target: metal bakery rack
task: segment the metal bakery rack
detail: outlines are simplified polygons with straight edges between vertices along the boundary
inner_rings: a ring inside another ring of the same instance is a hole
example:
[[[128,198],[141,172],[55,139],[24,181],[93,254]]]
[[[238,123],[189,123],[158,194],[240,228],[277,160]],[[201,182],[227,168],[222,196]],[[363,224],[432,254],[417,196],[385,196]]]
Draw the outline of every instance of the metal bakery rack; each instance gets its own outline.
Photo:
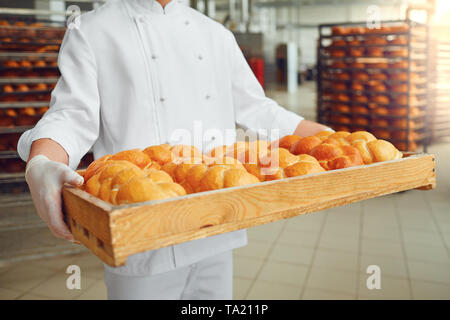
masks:
[[[450,32],[450,28],[441,26],[432,26],[431,32],[430,73],[430,90],[432,93],[430,96],[430,103],[431,108],[430,113],[430,136],[433,141],[441,140],[443,138],[450,137],[450,51],[450,42],[448,35]]]
[[[319,122],[329,125],[336,130],[352,131],[363,130],[371,132],[379,138],[390,141],[398,148],[404,151],[416,151],[420,144],[426,150],[429,139],[428,118],[429,114],[428,63],[428,51],[429,33],[428,26],[408,20],[383,21],[378,28],[371,29],[366,26],[366,22],[338,24],[324,24],[319,26],[318,63],[317,117]]]
[[[54,87],[59,76],[59,72],[57,64],[57,57],[61,41],[65,31],[64,23],[56,24],[52,22],[23,17],[21,18],[0,17],[0,193],[20,192],[26,190],[24,182],[24,170],[25,164],[18,156],[16,151],[18,139],[23,132],[33,127],[47,110],[49,105],[51,91]]]

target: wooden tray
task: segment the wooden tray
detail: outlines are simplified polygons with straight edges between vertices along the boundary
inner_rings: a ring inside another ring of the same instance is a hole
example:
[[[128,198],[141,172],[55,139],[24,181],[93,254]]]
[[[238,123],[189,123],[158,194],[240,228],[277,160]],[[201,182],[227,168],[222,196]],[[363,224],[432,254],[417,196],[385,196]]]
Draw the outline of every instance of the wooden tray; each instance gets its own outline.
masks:
[[[112,266],[123,266],[128,256],[134,254],[192,240],[259,225],[303,214],[321,210],[383,195],[416,188],[425,189],[433,189],[436,183],[435,168],[435,156],[430,154],[407,154],[404,158],[396,160],[267,182],[246,186],[193,194],[171,199],[119,206],[114,206],[78,189],[68,186],[63,189],[64,208],[67,221],[75,238],[87,247],[103,261]]]

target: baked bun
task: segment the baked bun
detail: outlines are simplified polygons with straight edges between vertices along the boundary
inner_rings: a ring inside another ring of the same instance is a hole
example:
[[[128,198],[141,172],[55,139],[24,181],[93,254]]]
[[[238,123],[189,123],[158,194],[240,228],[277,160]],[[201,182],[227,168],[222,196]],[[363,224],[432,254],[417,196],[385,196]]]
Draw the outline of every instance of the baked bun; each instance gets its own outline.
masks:
[[[329,143],[324,143],[312,149],[309,154],[318,160],[321,166],[326,170],[332,170],[350,167],[353,166],[362,165],[363,161],[361,155],[357,149],[351,146],[341,146]]]
[[[161,200],[169,198],[181,196],[186,194],[186,192],[180,184],[172,183],[156,183],[145,177],[138,178],[135,178],[118,188],[115,203],[119,205],[133,203],[157,200]]]
[[[358,82],[352,82],[351,86],[351,90],[356,91],[363,91],[364,89],[364,85]]]
[[[377,36],[370,36],[369,38],[368,36],[364,42],[365,45],[385,45],[387,44],[387,40],[383,37]]]
[[[279,149],[274,149],[261,160],[259,167],[254,169],[258,170],[256,173],[260,181],[269,181],[315,173],[321,172],[325,171],[314,157],[304,154],[296,156],[292,154],[286,149],[281,148]]]
[[[347,89],[347,85],[345,83],[341,82],[333,82],[331,86],[333,90],[342,91],[346,91]]]
[[[350,80],[350,75],[348,73],[340,72],[342,73],[338,73],[334,74],[334,76],[336,79],[343,80]]]
[[[388,130],[376,129],[378,130],[373,130],[372,132],[378,139],[382,139],[387,140],[391,139],[391,135],[389,131]]]
[[[397,37],[389,41],[389,44],[392,45],[406,45],[408,44],[408,40],[407,37]]]
[[[345,62],[341,61],[335,61],[329,66],[332,68],[347,68],[347,64]]]
[[[148,155],[139,149],[134,149],[130,150],[126,150],[118,153],[110,157],[109,160],[121,160],[130,162],[142,169],[143,168],[149,167],[152,163],[152,161]]]
[[[353,105],[351,108],[351,112],[357,114],[367,114],[369,113],[367,109],[364,105]]]
[[[374,113],[378,115],[387,115],[389,114],[389,110],[386,107],[378,106],[372,109]]]
[[[334,134],[334,132],[326,130],[318,132],[313,136],[315,136],[322,140],[323,141],[327,139],[330,135]]]
[[[351,29],[349,28],[337,26],[335,26],[331,28],[332,35],[345,35],[350,33],[351,31]]]
[[[407,135],[405,130],[397,130],[392,132],[392,138],[399,140],[405,140],[407,137],[409,141],[414,141],[418,139],[418,135],[416,132],[412,131]]]
[[[353,117],[353,123],[357,125],[365,126],[369,124],[369,120],[367,118],[358,116],[354,116],[356,117]]]
[[[387,119],[377,118],[371,120],[371,124],[374,126],[383,127],[389,127],[389,123]]]
[[[238,162],[227,164],[228,160],[220,160],[223,164],[214,164],[208,165],[204,163],[198,164],[188,164],[190,165],[181,164],[177,165],[173,172],[173,180],[183,186],[188,194],[192,193],[246,185],[259,182],[259,180],[253,175],[247,172],[243,166]],[[167,169],[167,165],[162,168]]]
[[[394,73],[390,74],[390,80],[401,81],[407,81],[408,79],[408,74],[404,72],[397,72],[399,73]]]
[[[344,94],[336,94],[333,99],[334,100],[342,102],[348,102],[350,101],[350,97],[348,95]]]
[[[370,90],[381,92],[383,92],[387,91],[387,87],[382,83],[377,81],[378,82],[373,82],[370,84],[369,85]]]
[[[321,144],[322,143],[322,139],[320,137],[316,136],[308,136],[310,137],[305,137],[301,139],[292,145],[290,152],[295,155],[305,154],[309,154],[310,151],[315,147]]]
[[[408,50],[406,48],[403,48],[395,50],[389,52],[389,56],[394,57],[408,57]]]
[[[362,103],[367,103],[368,101],[368,100],[367,96],[359,94],[356,94],[352,96],[352,98],[353,102]]]
[[[367,48],[366,52],[368,56],[373,57],[383,57],[384,53],[384,49],[381,47],[370,47],[372,48]]]
[[[418,147],[415,141],[408,141],[408,147],[407,147],[405,142],[395,142],[394,144],[399,150],[408,151],[416,151]]]
[[[406,119],[396,119],[392,120],[392,126],[394,127],[403,128],[401,129],[406,129],[408,125],[408,120]],[[414,129],[416,126],[415,122],[411,120],[409,122],[409,127],[410,129]]]
[[[369,80],[369,75],[367,73],[363,72],[356,72],[354,73],[352,78],[358,80],[365,80],[363,81]]]
[[[345,46],[347,45],[347,41],[346,41],[342,39],[334,39],[331,44],[330,46]]]
[[[390,85],[390,90],[393,92],[400,92],[404,93],[408,92],[408,85],[406,84],[397,84],[395,85]]]
[[[370,97],[370,101],[375,103],[384,104],[389,104],[390,100],[388,96],[382,95],[375,95]]]
[[[400,60],[395,62],[389,63],[389,68],[398,69],[407,69],[408,67],[408,61],[404,60]]]
[[[349,55],[353,57],[362,57],[364,54],[364,50],[360,48],[350,48],[349,51]]]
[[[343,50],[334,49],[330,50],[330,55],[333,57],[341,58],[346,56],[346,52]]]
[[[366,65],[365,63],[357,62],[352,62],[349,66],[350,68],[354,68],[363,69],[367,66]]]
[[[277,141],[272,142],[270,145],[270,149],[275,148],[283,148],[289,150],[290,150],[293,144],[294,144],[301,139],[301,137],[296,135],[288,135],[283,137]]]
[[[153,162],[157,162],[160,166],[162,166],[167,163],[172,161],[174,157],[172,153],[171,146],[168,144],[160,144],[162,145],[151,146],[143,150],[142,152],[148,156]]]
[[[386,78],[388,78],[386,74],[382,72],[375,72],[371,74],[370,77],[371,80],[375,80],[384,81],[388,79]]]
[[[349,106],[345,104],[336,104],[332,106],[332,110],[338,112],[346,113],[350,112],[350,106]]]

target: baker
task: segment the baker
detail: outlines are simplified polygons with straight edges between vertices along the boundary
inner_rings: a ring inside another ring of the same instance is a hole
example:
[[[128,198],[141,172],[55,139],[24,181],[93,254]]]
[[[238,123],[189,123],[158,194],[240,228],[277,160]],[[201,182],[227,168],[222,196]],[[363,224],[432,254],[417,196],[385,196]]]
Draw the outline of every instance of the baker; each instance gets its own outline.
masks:
[[[84,179],[74,171],[83,156],[92,148],[95,158],[133,148],[139,148],[170,142],[177,131],[193,133],[196,125],[201,124],[204,129],[227,137],[226,131],[234,131],[236,123],[253,131],[278,129],[280,137],[291,133],[306,137],[328,128],[285,110],[267,96],[250,69],[231,32],[218,23],[175,0],[112,0],[95,10],[82,15],[73,28],[68,28],[59,53],[58,63],[61,75],[51,96],[50,108],[34,128],[21,136],[18,146],[19,157],[28,162],[25,175],[33,201],[41,218],[46,222],[55,236],[73,241],[73,237],[64,222],[61,207],[61,191],[63,184],[81,185]],[[105,281],[109,299],[232,299],[232,249],[247,245],[246,230],[232,232],[141,253],[129,257],[125,266],[114,268],[105,265]],[[208,141],[193,139],[192,143],[203,150],[222,144],[233,143],[210,135]]]

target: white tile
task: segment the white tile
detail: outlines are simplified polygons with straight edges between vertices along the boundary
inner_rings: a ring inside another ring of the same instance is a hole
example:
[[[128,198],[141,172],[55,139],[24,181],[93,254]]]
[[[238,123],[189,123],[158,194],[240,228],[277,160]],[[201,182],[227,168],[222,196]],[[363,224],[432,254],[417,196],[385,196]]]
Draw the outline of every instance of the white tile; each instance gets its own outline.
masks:
[[[309,232],[319,232],[326,216],[321,212],[315,212],[317,213],[305,214],[291,218],[287,220],[286,226],[285,230],[301,230]]]
[[[15,299],[21,295],[22,293],[22,292],[18,290],[14,290],[10,289],[0,288],[0,300],[10,300]]]
[[[272,242],[276,240],[282,229],[282,225],[278,223],[271,223],[263,225],[262,225],[255,227],[254,227],[247,229],[248,239],[251,240],[263,241],[268,242]]]
[[[89,278],[85,276],[81,276],[81,289],[68,289],[66,285],[67,279],[69,275],[64,272],[59,272],[53,276],[37,286],[30,291],[31,294],[35,294],[41,296],[58,299],[73,299],[83,293],[97,280]]]
[[[285,244],[302,246],[311,247],[315,247],[318,242],[319,232],[311,232],[299,230],[292,230],[286,229],[282,231],[282,232],[277,241],[277,243]]]
[[[411,279],[416,280],[432,281],[435,282],[450,285],[450,264],[445,264],[433,262],[425,262],[408,260],[407,262]]]
[[[271,261],[267,261],[262,268],[261,272],[258,276],[257,281],[262,280],[276,283],[286,285],[296,286],[300,287],[304,285],[305,280],[308,269],[306,266],[296,265],[281,262]]]
[[[406,267],[406,263],[404,259],[395,258],[391,257],[375,256],[364,254],[362,254],[360,258],[360,273],[365,275],[369,266],[375,265],[379,267],[383,277],[385,275],[395,277],[408,278],[407,268]]]
[[[402,244],[395,242],[369,238],[362,238],[361,247],[361,252],[365,254],[376,256],[382,256],[398,258],[403,258]]]
[[[340,224],[342,223],[337,223],[331,222],[327,219],[324,225],[322,232],[322,234],[328,235],[347,236],[351,235],[355,236],[359,236],[360,230],[360,224],[359,220],[355,222],[351,222]]]
[[[358,294],[358,298],[366,300],[379,299],[400,300],[411,299],[411,292],[409,282],[407,279],[395,278],[384,276],[381,277],[381,289],[367,289],[367,280],[370,275],[361,275]]]
[[[270,282],[262,281],[258,281],[253,284],[247,297],[247,299],[252,300],[295,300],[299,299],[301,292],[301,287],[297,287],[279,284]]]
[[[254,240],[249,240],[248,245],[237,249],[233,250],[233,253],[237,256],[250,257],[263,259],[267,257],[269,251],[273,245],[272,243]]]
[[[245,299],[247,295],[250,288],[254,281],[249,279],[239,278],[235,277],[233,280],[233,299],[237,300],[241,300]]]
[[[311,263],[314,251],[315,249],[301,246],[295,246],[277,243],[268,258],[270,262],[271,261],[287,262],[297,264],[309,265]]]
[[[433,232],[429,232],[421,230],[416,230],[406,229],[404,230],[403,231],[403,238],[404,242],[410,244],[433,245],[437,245],[442,246],[443,242],[443,240],[439,233]]]
[[[358,272],[358,254],[354,253],[342,252],[338,252],[330,250],[321,249],[321,250],[316,251],[313,264],[313,268],[318,267],[325,267],[333,269],[339,269],[346,270],[354,272]]]
[[[314,288],[346,293],[349,294],[354,295],[356,294],[357,278],[357,272],[351,272],[343,270],[329,269],[331,268],[313,267],[307,281],[306,288]]]
[[[354,253],[358,253],[359,243],[359,236],[353,234],[345,236],[340,234],[339,236],[331,234],[322,234],[321,239],[320,237],[318,248],[321,249],[328,249],[341,251]]]
[[[100,280],[94,283],[88,288],[86,290],[76,297],[77,300],[106,300],[107,298],[107,291],[106,286],[103,280]]]
[[[416,280],[412,280],[412,287],[413,295],[414,299],[425,300],[425,299],[430,300],[450,300],[450,285],[446,285],[437,283],[422,281]]]
[[[354,295],[346,293],[329,291],[320,289],[312,288],[306,288],[304,293],[303,294],[302,299],[305,300],[354,300],[356,299],[356,295]]]
[[[400,229],[396,226],[391,226],[380,224],[369,224],[365,220],[361,233],[364,238],[370,238],[384,240],[389,241],[400,242],[402,241]]]
[[[12,269],[0,275],[0,286],[4,288],[19,290],[25,292],[29,290],[37,285],[41,283],[56,273],[56,271],[45,267],[40,267],[30,264],[23,263],[19,265]]]
[[[413,243],[405,243],[405,247],[407,259],[412,260],[418,260],[434,262],[450,263],[449,254],[446,247],[442,244],[430,245],[425,245]]]
[[[235,277],[243,278],[252,279],[256,277],[256,275],[262,267],[264,260],[255,258],[243,257],[237,256],[233,256],[234,261],[233,265],[234,269],[233,273]]]

